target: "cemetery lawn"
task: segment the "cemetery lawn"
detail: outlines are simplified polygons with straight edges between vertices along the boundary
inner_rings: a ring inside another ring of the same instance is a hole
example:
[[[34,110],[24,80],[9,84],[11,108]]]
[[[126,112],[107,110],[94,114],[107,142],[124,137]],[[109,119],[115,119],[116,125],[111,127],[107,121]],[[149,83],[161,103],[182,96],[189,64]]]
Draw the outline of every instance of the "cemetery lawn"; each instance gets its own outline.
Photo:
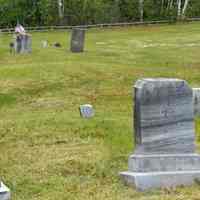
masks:
[[[146,26],[106,29],[92,29],[87,32],[86,51],[81,54],[73,54],[68,51],[70,35],[68,31],[36,33],[32,33],[33,51],[32,55],[10,55],[8,45],[13,36],[5,34],[0,34],[0,177],[11,188],[13,200],[105,200],[173,200],[177,199],[186,200],[200,200],[200,187],[198,183],[190,187],[140,193],[131,188],[124,186],[118,177],[118,173],[127,169],[128,155],[133,151],[132,110],[132,86],[137,79],[145,77],[162,77],[179,78],[187,80],[191,87],[200,87],[200,22],[187,24]],[[79,104],[90,103],[95,107],[96,115],[91,119],[82,119],[79,114]],[[47,40],[51,43],[58,42],[62,43],[62,48],[55,48],[51,46],[46,49],[41,48],[41,40]],[[200,120],[196,118],[197,146],[200,146]]]

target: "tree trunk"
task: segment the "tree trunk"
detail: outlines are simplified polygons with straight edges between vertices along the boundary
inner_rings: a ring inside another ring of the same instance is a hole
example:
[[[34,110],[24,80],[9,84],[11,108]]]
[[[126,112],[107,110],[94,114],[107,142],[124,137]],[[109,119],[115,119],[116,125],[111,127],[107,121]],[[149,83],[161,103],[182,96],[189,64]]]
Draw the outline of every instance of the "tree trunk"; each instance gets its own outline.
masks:
[[[185,0],[185,1],[182,11],[182,19],[186,18],[185,17],[186,10],[189,2],[189,0]]]
[[[175,1],[171,0],[170,4],[170,8],[169,6],[170,10],[173,8],[173,4],[174,2]]]
[[[161,1],[161,5],[160,14],[163,15],[165,8],[164,10],[164,5],[165,1],[163,0]]]
[[[182,4],[181,0],[177,0],[178,7],[177,8],[177,19],[180,20],[181,16],[181,2]]]
[[[63,0],[57,0],[58,6],[58,14],[60,19],[63,19],[64,15],[64,9]]]
[[[167,2],[167,6],[165,14],[168,15],[170,11],[171,9],[172,11],[173,4],[173,0],[168,0]]]
[[[140,21],[143,22],[144,18],[144,0],[139,0],[139,9],[140,17]]]

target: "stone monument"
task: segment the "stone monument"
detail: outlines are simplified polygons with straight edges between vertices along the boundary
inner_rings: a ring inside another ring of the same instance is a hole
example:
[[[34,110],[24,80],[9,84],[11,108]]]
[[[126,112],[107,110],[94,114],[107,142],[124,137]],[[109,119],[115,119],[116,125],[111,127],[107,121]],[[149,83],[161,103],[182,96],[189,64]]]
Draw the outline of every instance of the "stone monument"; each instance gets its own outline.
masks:
[[[75,28],[72,30],[71,43],[71,52],[77,53],[82,52],[84,51],[84,47],[85,35],[85,29]]]
[[[32,43],[31,40],[31,36],[27,34],[23,34],[25,35],[17,35],[15,41],[15,52],[19,54],[27,53],[31,53],[32,49],[31,48]]]
[[[1,181],[0,183],[0,200],[10,200],[11,196],[10,191]]]
[[[200,155],[195,153],[195,139],[194,120],[193,97],[193,91],[184,80],[159,78],[161,79],[142,79],[137,81],[135,85],[134,128],[135,126],[135,146],[136,146],[134,154],[129,157],[128,168],[128,172],[121,172],[120,175],[126,184],[134,186],[140,190],[147,190],[157,188],[173,187],[181,185],[190,185],[200,178]]]

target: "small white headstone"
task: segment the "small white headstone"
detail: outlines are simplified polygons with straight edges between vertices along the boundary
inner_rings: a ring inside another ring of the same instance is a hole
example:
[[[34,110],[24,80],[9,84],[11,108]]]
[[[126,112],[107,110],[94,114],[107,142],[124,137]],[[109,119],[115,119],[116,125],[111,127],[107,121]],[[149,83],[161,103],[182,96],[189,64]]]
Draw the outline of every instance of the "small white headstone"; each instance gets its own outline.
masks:
[[[10,200],[11,198],[11,193],[9,188],[2,183],[4,182],[0,182],[0,200]]]
[[[95,113],[92,105],[88,104],[84,104],[86,105],[80,105],[80,113],[83,118],[89,118],[93,117]]]
[[[48,46],[48,41],[47,40],[43,40],[42,43],[42,48],[47,48]]]

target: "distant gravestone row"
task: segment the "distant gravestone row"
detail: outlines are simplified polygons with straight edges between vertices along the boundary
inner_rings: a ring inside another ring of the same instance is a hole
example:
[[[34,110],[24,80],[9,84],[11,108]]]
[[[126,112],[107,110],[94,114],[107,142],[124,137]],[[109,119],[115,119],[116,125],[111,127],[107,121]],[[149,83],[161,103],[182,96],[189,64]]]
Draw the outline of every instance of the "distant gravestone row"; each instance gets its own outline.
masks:
[[[10,43],[10,47],[11,49],[14,48],[15,53],[19,54],[30,53],[32,52],[32,45],[31,36],[27,34],[21,35],[22,34],[18,35],[17,35],[15,40],[14,43],[15,44]],[[70,51],[74,53],[80,53],[84,51],[85,35],[85,29],[82,29],[76,28],[72,30],[71,40]],[[48,46],[48,41],[44,40],[43,42],[42,40],[42,46],[43,48],[47,48]],[[61,47],[61,44],[57,42],[52,45],[55,47]]]
[[[200,155],[195,153],[195,140],[194,119],[193,96],[193,92],[192,90],[185,81],[177,79],[143,79],[136,82],[135,87],[135,105],[134,109],[135,113],[134,121],[135,131],[135,142],[136,146],[135,153],[129,157],[128,171],[119,173],[126,184],[134,186],[140,190],[147,190],[157,188],[173,187],[180,185],[189,185],[200,179]]]

